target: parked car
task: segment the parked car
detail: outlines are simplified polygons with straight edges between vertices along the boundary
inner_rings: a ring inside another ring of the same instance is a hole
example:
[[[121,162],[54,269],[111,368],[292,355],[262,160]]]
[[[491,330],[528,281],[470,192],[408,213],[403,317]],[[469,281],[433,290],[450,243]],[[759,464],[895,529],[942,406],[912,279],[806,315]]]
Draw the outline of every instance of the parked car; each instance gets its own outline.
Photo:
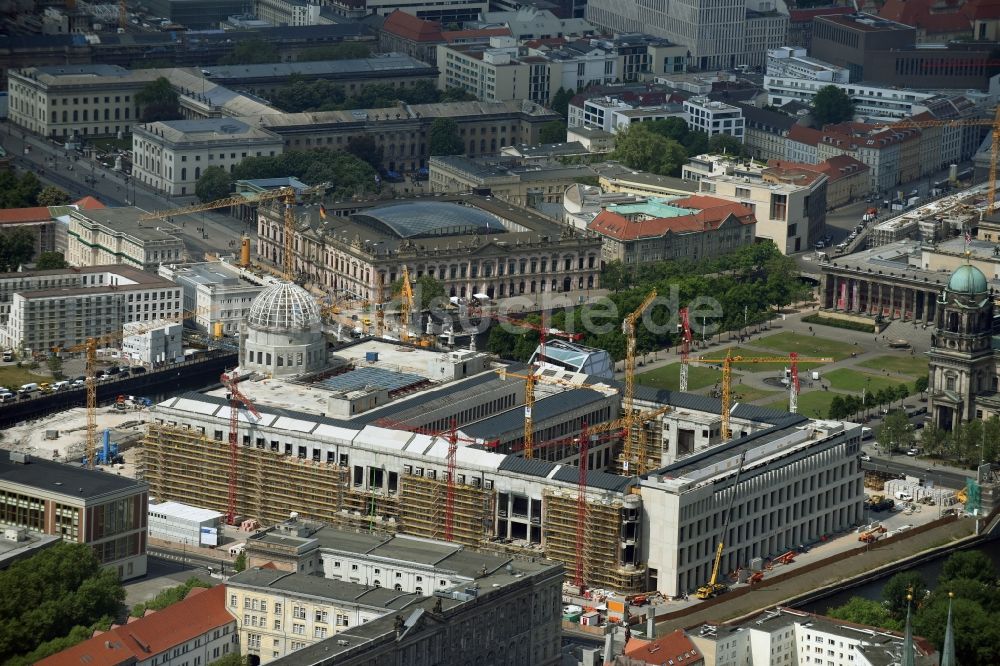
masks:
[[[870,455],[866,453],[862,453],[860,456],[860,460],[863,462],[871,462],[872,459]]]
[[[917,456],[919,453],[919,449],[915,447],[914,447],[912,448],[911,448],[906,451],[906,455],[911,456]]]
[[[147,372],[146,368],[145,368],[141,366],[136,366],[131,369],[131,374],[140,374],[145,373]]]
[[[2,358],[4,362],[10,362],[14,361],[13,352],[9,350],[5,350],[3,354]]]

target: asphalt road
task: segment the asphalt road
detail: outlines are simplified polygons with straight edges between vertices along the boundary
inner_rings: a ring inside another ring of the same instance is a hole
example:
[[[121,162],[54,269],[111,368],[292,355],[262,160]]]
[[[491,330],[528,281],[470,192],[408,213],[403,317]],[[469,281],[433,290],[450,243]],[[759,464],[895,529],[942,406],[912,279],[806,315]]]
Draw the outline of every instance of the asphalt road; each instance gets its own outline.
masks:
[[[112,207],[134,205],[146,211],[166,210],[196,202],[193,197],[168,197],[155,192],[125,175],[56,145],[49,141],[22,132],[8,124],[0,134],[0,143],[15,159],[15,166],[21,171],[29,170],[35,173],[43,183],[55,185],[67,191],[74,200],[89,195]],[[185,216],[170,222],[164,220],[159,225],[183,238],[190,259],[201,259],[205,252],[231,253],[238,250],[229,243],[238,240],[242,232],[256,237],[256,228],[246,227],[243,222],[224,213],[205,212]],[[25,147],[31,148],[28,153],[23,152]]]
[[[871,462],[862,462],[862,468],[866,470],[880,471],[898,475],[902,474],[920,478],[948,488],[960,489],[965,487],[968,476],[955,472],[923,467],[909,463],[897,456],[891,459],[873,457]]]

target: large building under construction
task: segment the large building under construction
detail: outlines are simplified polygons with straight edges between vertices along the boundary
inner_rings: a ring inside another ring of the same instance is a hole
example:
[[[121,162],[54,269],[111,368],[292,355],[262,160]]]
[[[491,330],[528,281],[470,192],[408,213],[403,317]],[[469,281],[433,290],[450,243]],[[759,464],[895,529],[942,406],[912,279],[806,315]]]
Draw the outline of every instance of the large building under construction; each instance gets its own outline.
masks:
[[[611,380],[550,367],[534,370],[533,459],[524,457],[525,382],[515,376],[532,370],[501,364],[489,355],[472,351],[438,352],[367,339],[333,351],[324,370],[290,379],[248,377],[239,387],[261,416],[239,409],[236,512],[269,526],[294,513],[327,523],[386,533],[402,533],[454,541],[472,547],[541,555],[563,562],[590,586],[630,592],[658,590],[670,596],[690,592],[709,578],[719,537],[725,544],[721,570],[726,572],[862,523],[863,482],[859,461],[860,427],[849,423],[810,420],[802,416],[738,403],[731,409],[732,440],[723,441],[719,399],[637,387],[634,406],[642,416],[629,436],[638,443],[643,474],[620,474],[622,400],[620,387]],[[177,500],[224,512],[228,505],[230,403],[224,388],[175,396],[154,407],[146,441],[142,472],[156,501]],[[587,475],[580,475],[578,435],[590,423]],[[729,505],[733,505],[725,536],[720,534]],[[458,444],[453,460],[449,460],[449,436]]]

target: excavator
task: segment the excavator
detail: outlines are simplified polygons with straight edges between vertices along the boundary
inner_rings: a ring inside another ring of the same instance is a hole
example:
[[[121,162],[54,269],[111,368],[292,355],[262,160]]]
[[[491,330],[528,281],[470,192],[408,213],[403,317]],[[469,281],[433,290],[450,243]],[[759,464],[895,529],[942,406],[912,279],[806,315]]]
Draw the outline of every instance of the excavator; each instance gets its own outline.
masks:
[[[724,546],[725,535],[729,524],[741,474],[745,462],[746,452],[745,449],[740,457],[739,464],[736,474],[729,503],[725,515],[719,539],[711,575],[710,581],[696,590],[696,597],[703,600],[712,598],[727,591],[729,585],[719,580],[719,573]]]

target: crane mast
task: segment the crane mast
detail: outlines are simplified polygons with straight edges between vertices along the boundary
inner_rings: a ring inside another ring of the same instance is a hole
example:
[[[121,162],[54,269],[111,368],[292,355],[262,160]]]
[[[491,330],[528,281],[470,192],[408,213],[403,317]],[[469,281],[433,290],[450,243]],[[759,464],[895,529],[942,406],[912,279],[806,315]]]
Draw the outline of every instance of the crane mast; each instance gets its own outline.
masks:
[[[734,504],[740,478],[745,461],[746,449],[740,455],[739,462],[729,501],[724,518],[719,538],[710,579],[708,583],[697,590],[696,596],[700,599],[708,599],[726,591],[729,587],[724,583],[718,583],[718,577],[726,535]]]
[[[238,388],[239,377],[223,373],[220,380],[229,393],[230,412],[229,417],[229,439],[230,459],[228,482],[227,524],[233,525],[236,517],[236,495],[238,476],[238,467],[239,445],[238,441],[239,423],[239,408],[241,404],[250,413],[259,419],[261,415],[253,403]]]

